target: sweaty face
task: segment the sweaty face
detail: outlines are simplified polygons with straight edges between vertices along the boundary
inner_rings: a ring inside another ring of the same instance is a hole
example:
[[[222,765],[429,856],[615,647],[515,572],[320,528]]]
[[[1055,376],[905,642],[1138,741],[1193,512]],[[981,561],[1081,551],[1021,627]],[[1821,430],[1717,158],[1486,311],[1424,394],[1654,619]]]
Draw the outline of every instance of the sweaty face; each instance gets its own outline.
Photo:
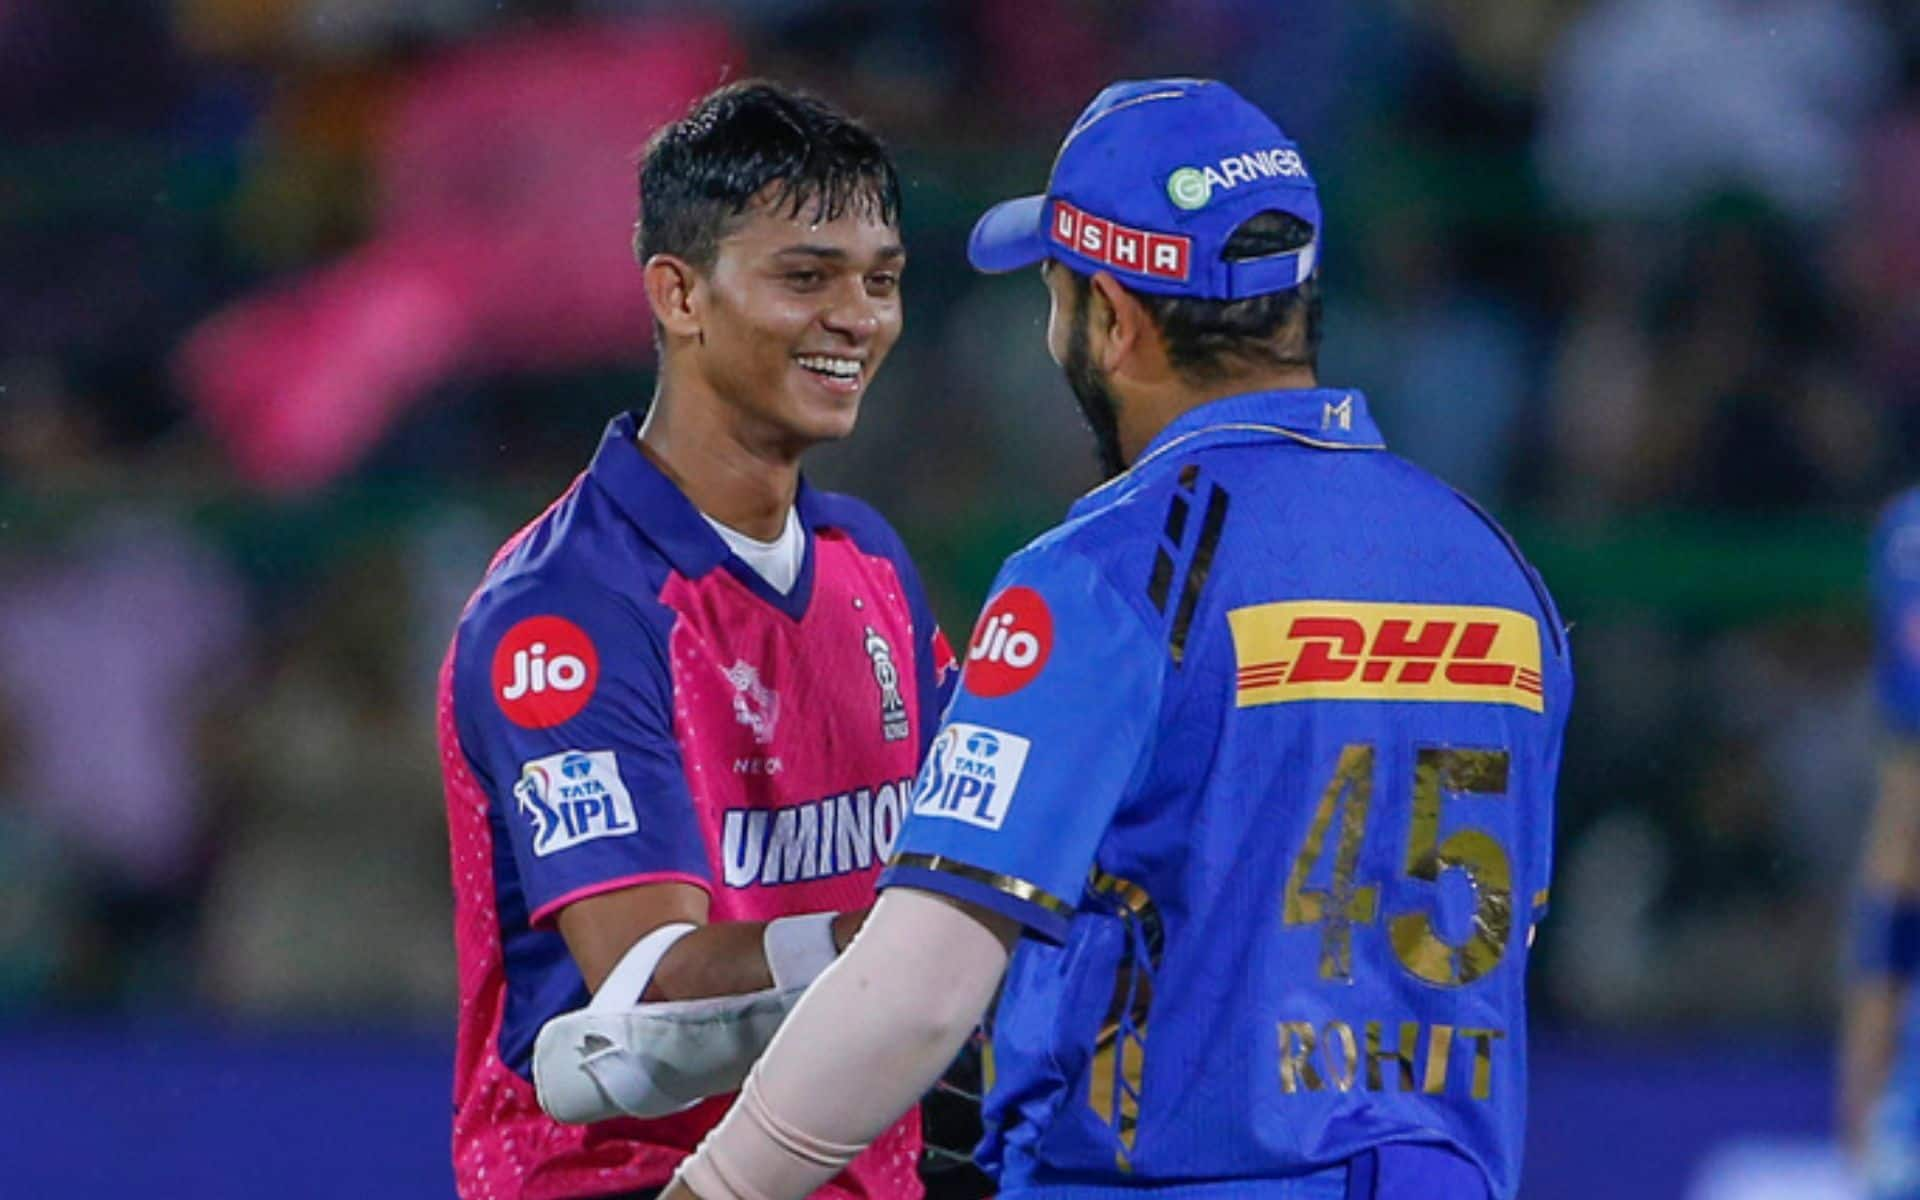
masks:
[[[712,390],[759,434],[795,447],[837,439],[852,433],[862,396],[899,334],[902,322],[900,276],[906,259],[897,228],[857,209],[828,222],[814,222],[810,203],[796,216],[756,203],[718,246],[715,261],[705,280],[698,354],[701,373]]]
[[[1089,293],[1077,287],[1068,271],[1049,262],[1044,271],[1052,302],[1048,333],[1049,352],[1063,369],[1079,410],[1094,436],[1097,457],[1103,479],[1111,479],[1126,470],[1119,439],[1118,406],[1104,375],[1093,361],[1090,346],[1090,312]]]

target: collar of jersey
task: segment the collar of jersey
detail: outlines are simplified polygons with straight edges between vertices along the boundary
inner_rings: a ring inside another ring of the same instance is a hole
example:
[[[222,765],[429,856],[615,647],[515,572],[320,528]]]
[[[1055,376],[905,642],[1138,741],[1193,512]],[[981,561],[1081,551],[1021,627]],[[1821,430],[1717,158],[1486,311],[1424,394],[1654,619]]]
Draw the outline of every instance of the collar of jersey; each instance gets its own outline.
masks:
[[[629,411],[611,420],[586,474],[610,496],[637,528],[666,558],[678,573],[691,580],[724,565],[749,589],[776,608],[797,619],[804,613],[810,595],[814,561],[812,531],[822,524],[815,492],[802,477],[794,505],[809,540],[799,575],[789,593],[780,593],[748,566],[738,560],[685,494],[637,447],[638,417]]]
[[[1127,471],[1088,493],[1087,499],[1109,494],[1114,485],[1151,471],[1157,463],[1178,457],[1176,451],[1220,441],[1244,441],[1275,437],[1322,450],[1385,450],[1385,442],[1368,409],[1364,395],[1356,389],[1301,389],[1245,393],[1210,401],[1181,414],[1152,439]]]

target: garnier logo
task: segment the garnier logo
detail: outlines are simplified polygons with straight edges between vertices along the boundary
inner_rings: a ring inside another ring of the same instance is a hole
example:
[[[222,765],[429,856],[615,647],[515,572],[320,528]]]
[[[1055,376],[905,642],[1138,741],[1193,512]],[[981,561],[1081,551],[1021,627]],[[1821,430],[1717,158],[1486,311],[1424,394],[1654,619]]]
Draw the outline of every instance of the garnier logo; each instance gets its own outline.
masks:
[[[1178,169],[1168,178],[1167,187],[1169,198],[1177,207],[1187,210],[1194,210],[1205,206],[1211,197],[1212,186],[1203,171],[1190,167]]]
[[[1284,147],[1274,147],[1225,157],[1217,163],[1202,168],[1186,167],[1178,169],[1167,179],[1168,196],[1176,206],[1188,210],[1200,209],[1209,202],[1216,188],[1229,191],[1242,184],[1277,178],[1305,179],[1308,173],[1298,150]]]

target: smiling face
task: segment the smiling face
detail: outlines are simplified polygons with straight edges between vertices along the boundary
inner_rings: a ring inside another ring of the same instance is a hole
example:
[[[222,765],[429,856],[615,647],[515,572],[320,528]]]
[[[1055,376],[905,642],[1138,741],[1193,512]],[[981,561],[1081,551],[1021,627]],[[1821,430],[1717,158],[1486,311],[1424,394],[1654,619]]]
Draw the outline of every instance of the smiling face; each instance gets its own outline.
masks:
[[[900,278],[906,259],[897,228],[858,204],[831,221],[813,222],[813,206],[802,204],[796,216],[788,206],[755,202],[719,241],[711,269],[696,274],[689,298],[695,333],[674,348],[692,379],[739,420],[752,440],[768,439],[793,450],[847,436],[853,430],[862,396],[901,332]]]

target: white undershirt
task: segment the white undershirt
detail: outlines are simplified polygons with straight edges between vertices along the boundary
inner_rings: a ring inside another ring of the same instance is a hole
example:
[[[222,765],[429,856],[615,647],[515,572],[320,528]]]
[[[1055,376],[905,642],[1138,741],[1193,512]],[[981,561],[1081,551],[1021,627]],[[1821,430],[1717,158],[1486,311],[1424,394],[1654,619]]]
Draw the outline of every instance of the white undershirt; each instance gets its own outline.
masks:
[[[790,591],[797,578],[804,558],[805,540],[795,507],[790,505],[781,535],[769,543],[756,540],[702,513],[703,517],[722,538],[733,553],[750,567],[778,592],[784,595]]]

